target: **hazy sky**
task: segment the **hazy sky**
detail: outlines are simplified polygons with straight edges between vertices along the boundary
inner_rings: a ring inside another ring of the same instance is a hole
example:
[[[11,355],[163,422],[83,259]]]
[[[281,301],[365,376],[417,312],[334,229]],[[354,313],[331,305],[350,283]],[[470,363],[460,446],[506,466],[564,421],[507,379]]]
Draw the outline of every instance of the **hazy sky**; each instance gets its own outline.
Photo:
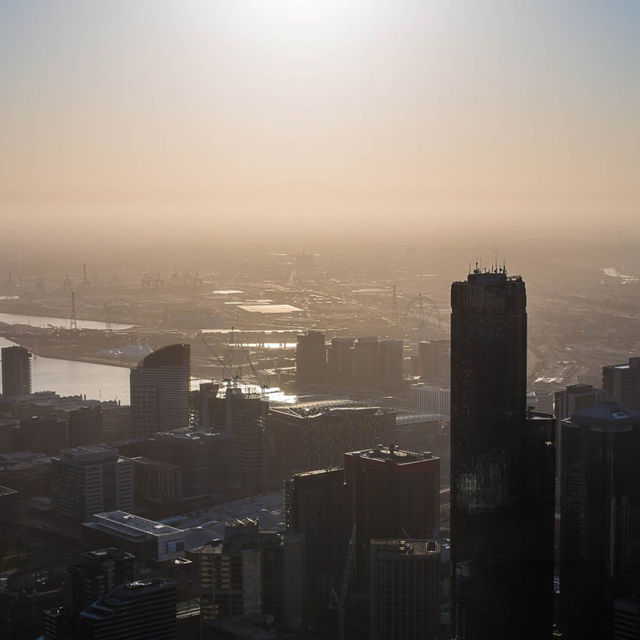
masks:
[[[201,220],[241,220],[244,226],[289,219],[303,223],[325,213],[327,224],[373,222],[382,228],[405,220],[414,225],[455,225],[472,220],[533,219],[539,225],[571,220],[622,224],[640,217],[640,3],[628,0],[522,1],[231,0],[110,0],[106,1],[0,0],[0,212],[6,219],[22,222],[60,215],[65,221],[95,214],[102,220],[167,222],[177,211]]]

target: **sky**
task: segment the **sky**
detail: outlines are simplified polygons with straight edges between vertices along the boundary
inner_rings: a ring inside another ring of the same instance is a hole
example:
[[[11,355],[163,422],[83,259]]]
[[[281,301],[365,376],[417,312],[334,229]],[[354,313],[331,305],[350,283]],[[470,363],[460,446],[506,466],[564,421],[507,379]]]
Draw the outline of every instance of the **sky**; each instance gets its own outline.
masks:
[[[618,230],[640,226],[640,3],[624,1],[415,0],[108,0],[0,0],[0,216],[14,227],[29,231],[67,224],[96,229],[178,229],[195,224],[221,231],[331,228],[418,231],[488,226],[513,230],[536,227],[611,226]]]

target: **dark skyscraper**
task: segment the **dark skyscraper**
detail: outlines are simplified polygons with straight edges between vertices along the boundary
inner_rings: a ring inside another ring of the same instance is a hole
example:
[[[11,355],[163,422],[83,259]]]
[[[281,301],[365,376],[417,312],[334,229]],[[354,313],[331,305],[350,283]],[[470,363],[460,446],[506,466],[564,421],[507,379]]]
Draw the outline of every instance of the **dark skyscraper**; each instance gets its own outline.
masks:
[[[550,637],[552,621],[553,542],[553,492],[554,458],[552,417],[528,419],[526,401],[527,322],[525,284],[519,276],[508,277],[505,271],[480,272],[477,268],[465,281],[452,284],[451,361],[451,532],[452,540],[454,631],[458,639],[479,640],[543,639]]]
[[[189,388],[190,366],[190,344],[174,344],[162,348],[146,356],[139,365],[131,370],[130,383],[133,430],[134,436],[142,436],[157,432],[185,428],[189,423]]]
[[[31,393],[31,355],[28,350],[20,346],[2,347],[2,393],[5,398],[9,398]]]
[[[439,518],[440,459],[428,453],[418,453],[403,451],[392,445],[387,447],[344,453],[345,479],[351,493],[353,516],[352,522],[356,525],[356,568],[360,579],[366,578],[368,572],[370,539],[375,538],[397,538],[403,536],[414,538],[429,538],[439,531]]]
[[[611,635],[612,621],[611,617],[615,599],[637,596],[640,588],[640,523],[637,515],[640,511],[640,471],[636,454],[640,448],[640,412],[615,402],[604,402],[581,409],[562,422],[562,474],[560,568],[560,613],[564,637],[569,640],[594,637],[604,640],[631,636]]]

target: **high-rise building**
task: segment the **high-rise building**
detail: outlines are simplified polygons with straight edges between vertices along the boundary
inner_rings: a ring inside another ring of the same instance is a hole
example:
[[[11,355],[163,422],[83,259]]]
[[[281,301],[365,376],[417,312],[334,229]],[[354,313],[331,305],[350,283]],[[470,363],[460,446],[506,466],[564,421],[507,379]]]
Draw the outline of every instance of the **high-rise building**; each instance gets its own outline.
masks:
[[[134,580],[134,572],[135,558],[131,553],[112,547],[85,552],[80,555],[79,561],[69,568],[71,604],[71,609],[78,614],[98,599],[117,586]]]
[[[448,388],[450,383],[450,355],[451,345],[449,340],[434,340],[420,342],[419,347],[420,375],[425,383],[439,385]]]
[[[259,530],[257,520],[245,519],[226,523],[224,540],[214,540],[204,545],[200,556],[201,620],[203,627],[215,619],[239,616],[264,615],[272,616],[279,624],[292,628],[300,628],[302,621],[303,548],[301,536]]]
[[[316,383],[324,381],[326,372],[326,357],[325,334],[318,331],[310,331],[297,336],[296,363],[296,380],[301,383]]]
[[[78,639],[83,640],[176,640],[176,583],[165,579],[153,579],[130,582],[117,586],[97,601],[90,605],[78,618]]]
[[[604,402],[578,410],[562,424],[562,480],[560,558],[560,615],[564,637],[569,639],[592,637],[607,640],[610,636],[613,599],[631,596],[640,592],[640,524],[636,515],[640,512],[640,470],[637,463],[637,452],[640,448],[640,411],[614,402]]]
[[[562,421],[572,416],[575,412],[604,400],[606,395],[603,390],[598,389],[589,384],[576,384],[567,386],[564,390],[555,392],[554,397],[554,414],[556,422],[555,429],[556,463],[556,507],[559,511],[560,504],[561,486],[561,470],[562,450],[561,425]]]
[[[440,459],[427,452],[421,453],[402,451],[393,445],[386,447],[379,444],[378,448],[344,453],[345,480],[351,493],[352,521],[356,526],[355,555],[356,568],[359,578],[364,581],[368,573],[370,539],[375,538],[396,538],[404,536],[414,538],[430,538],[439,532]]]
[[[305,535],[305,574],[306,578],[305,607],[307,622],[312,628],[322,627],[326,619],[327,605],[330,600],[331,588],[340,591],[346,562],[349,539],[352,529],[351,494],[344,480],[344,470],[340,468],[318,470],[296,474],[285,482],[285,521],[288,529]]]
[[[5,640],[22,640],[40,637],[46,628],[46,621],[44,612],[48,609],[61,605],[63,600],[63,586],[64,576],[63,572],[52,569],[31,569],[11,572],[0,584],[0,639]]]
[[[233,438],[227,434],[196,429],[157,433],[150,445],[149,458],[177,465],[182,471],[182,492],[184,497],[208,496],[228,489],[232,482],[232,471],[234,456],[234,445]]]
[[[53,510],[56,514],[82,522],[90,519],[93,514],[117,509],[132,510],[134,503],[134,490],[133,467],[131,460],[119,457],[117,450],[104,446],[95,445],[65,450],[57,457],[52,458],[52,486],[51,493]]]
[[[278,481],[283,481],[293,473],[337,466],[342,462],[344,452],[373,446],[379,442],[388,441],[387,435],[395,428],[395,413],[383,411],[375,407],[332,407],[322,403],[309,403],[271,409],[268,431],[268,446],[271,458],[270,465],[272,477]]]
[[[35,415],[20,421],[20,426],[14,430],[13,439],[13,448],[17,451],[23,451],[28,450],[41,452],[50,455],[55,455],[62,449],[69,448],[69,438],[68,421],[65,417],[61,417],[52,411],[42,415]]]
[[[234,461],[233,465],[237,482],[247,494],[259,493],[265,486],[267,478],[266,431],[269,418],[269,402],[259,395],[245,392],[241,388],[227,387],[224,398],[216,397],[210,401],[210,422],[213,428],[222,430],[228,435],[233,437]]]
[[[352,366],[352,384],[358,387],[370,388],[377,387],[380,379],[379,352],[379,338],[376,336],[364,336],[357,338],[354,348]]]
[[[396,390],[401,386],[403,373],[403,350],[404,344],[402,340],[387,339],[379,340],[378,347],[378,360],[380,388],[391,391]]]
[[[31,355],[28,350],[20,346],[2,347],[2,390],[5,400],[18,396],[30,394],[32,386],[31,377]]]
[[[603,391],[605,392],[607,399],[616,401],[635,409],[640,409],[640,357],[630,357],[628,363],[604,366],[602,370],[603,380]]]
[[[451,292],[451,533],[454,635],[461,640],[491,640],[513,638],[539,640],[550,637],[552,631],[554,519],[554,457],[552,416],[528,418],[526,400],[527,323],[525,283],[520,276],[509,277],[504,269],[488,272],[477,269],[463,282],[453,282]]]
[[[437,541],[421,539],[399,539],[389,540],[373,539],[370,544],[370,640],[434,640],[438,639],[440,612],[440,545]]]
[[[137,367],[131,369],[130,380],[131,405],[134,436],[143,436],[157,432],[185,428],[189,423],[190,344],[174,344],[162,348],[146,356]]]
[[[133,581],[135,558],[130,553],[111,547],[82,553],[78,561],[69,568],[66,583],[66,592],[65,605],[48,610],[45,614],[45,640],[64,640],[75,637],[75,630],[79,615],[93,603],[120,584]]]
[[[327,365],[328,377],[328,381],[331,385],[338,386],[350,384],[352,379],[354,346],[355,338],[351,337],[334,337],[331,342],[331,346],[328,352],[328,360]]]

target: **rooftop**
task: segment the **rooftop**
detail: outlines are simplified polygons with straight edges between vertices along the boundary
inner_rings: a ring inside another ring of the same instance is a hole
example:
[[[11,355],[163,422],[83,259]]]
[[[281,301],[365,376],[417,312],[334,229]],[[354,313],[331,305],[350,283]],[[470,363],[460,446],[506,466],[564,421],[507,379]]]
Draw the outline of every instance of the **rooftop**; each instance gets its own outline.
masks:
[[[172,526],[154,521],[132,514],[118,510],[116,511],[94,514],[92,522],[83,524],[94,528],[106,529],[123,535],[131,539],[142,539],[149,536],[163,536],[171,534],[183,534],[183,531]]]
[[[375,449],[370,449],[345,453],[346,456],[355,457],[388,462],[394,462],[397,464],[404,464],[433,459],[431,452],[424,452],[422,453],[400,450],[397,445],[391,444],[387,446],[379,444]]]
[[[404,555],[430,555],[439,554],[441,550],[439,542],[433,540],[421,539],[372,539],[371,544],[372,548],[389,553]]]
[[[604,430],[612,432],[621,431],[627,431],[636,426],[640,426],[640,411],[612,401],[605,401],[584,408],[572,414],[570,421],[581,426],[589,427],[595,430]]]

